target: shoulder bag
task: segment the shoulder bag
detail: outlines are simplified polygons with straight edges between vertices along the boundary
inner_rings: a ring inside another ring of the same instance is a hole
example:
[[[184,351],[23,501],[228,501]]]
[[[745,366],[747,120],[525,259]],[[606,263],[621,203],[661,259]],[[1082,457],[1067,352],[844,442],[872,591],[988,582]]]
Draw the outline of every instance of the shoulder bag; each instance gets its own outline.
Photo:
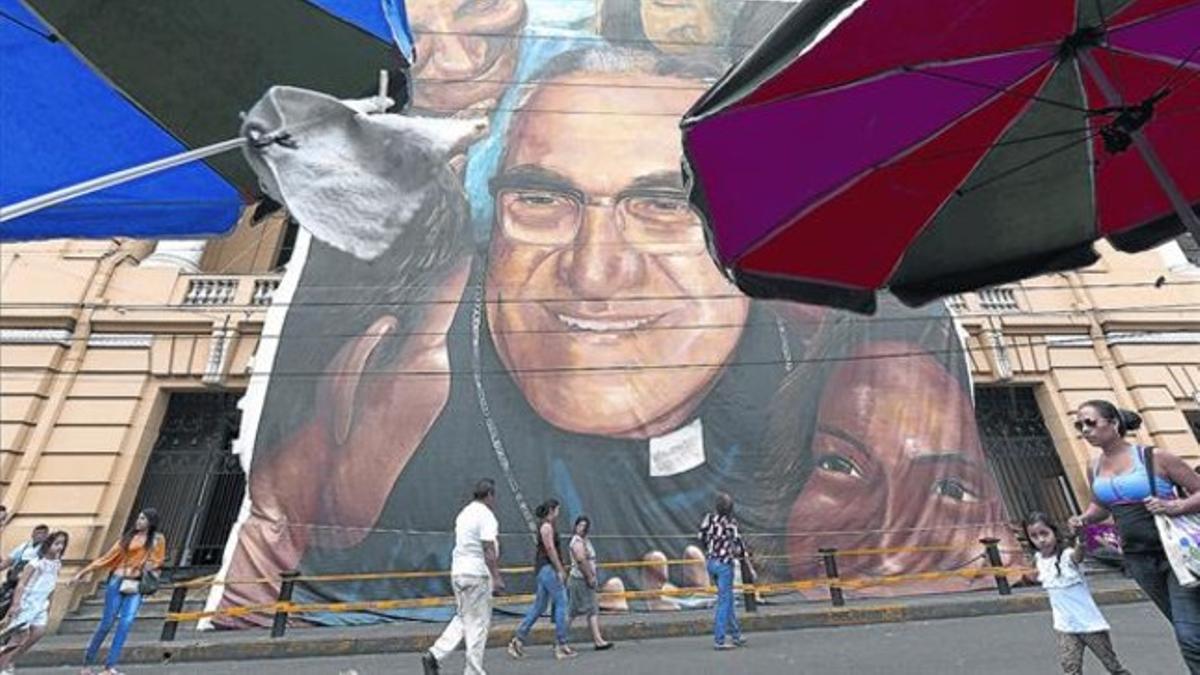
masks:
[[[1154,521],[1168,561],[1180,585],[1189,588],[1200,586],[1200,515],[1190,514],[1171,516],[1163,514],[1154,514]],[[1144,462],[1147,472],[1151,496],[1157,496],[1154,467],[1153,446],[1149,446],[1144,449]]]

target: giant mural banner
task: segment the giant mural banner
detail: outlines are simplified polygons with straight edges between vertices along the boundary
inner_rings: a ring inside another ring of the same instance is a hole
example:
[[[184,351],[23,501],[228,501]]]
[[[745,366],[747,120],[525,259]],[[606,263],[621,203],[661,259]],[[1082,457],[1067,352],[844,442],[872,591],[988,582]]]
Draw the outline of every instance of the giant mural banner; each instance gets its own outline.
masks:
[[[418,226],[398,233],[384,254],[369,263],[305,237],[268,319],[251,394],[239,447],[249,474],[247,503],[227,549],[224,577],[255,580],[295,569],[306,576],[449,568],[454,517],[477,478],[496,478],[503,565],[532,563],[535,504],[554,495],[564,504],[563,528],[586,512],[601,561],[695,557],[695,527],[719,491],[731,491],[766,582],[819,578],[818,548],[889,550],[841,560],[842,575],[865,578],[979,566],[979,538],[996,535],[1012,546],[1005,510],[975,426],[966,361],[952,319],[939,304],[916,311],[885,302],[875,318],[747,299],[727,282],[708,255],[700,220],[687,201],[681,178],[679,116],[730,64],[778,21],[792,3],[727,0],[407,0],[418,51],[412,114],[487,120],[437,172],[445,177],[419,204]],[[294,598],[301,603],[449,596],[448,578],[300,582]],[[609,591],[706,584],[701,565],[623,569],[605,577]],[[438,618],[448,609],[310,613],[303,618],[322,624],[363,623],[394,617]],[[862,594],[962,590],[992,581],[952,577],[864,587]],[[272,602],[278,589],[269,584],[236,584],[219,591],[212,601],[226,608]],[[674,596],[629,603],[630,609],[671,609],[688,601]],[[531,587],[531,579],[513,578],[510,592]],[[252,616],[219,621],[230,626],[257,620]]]

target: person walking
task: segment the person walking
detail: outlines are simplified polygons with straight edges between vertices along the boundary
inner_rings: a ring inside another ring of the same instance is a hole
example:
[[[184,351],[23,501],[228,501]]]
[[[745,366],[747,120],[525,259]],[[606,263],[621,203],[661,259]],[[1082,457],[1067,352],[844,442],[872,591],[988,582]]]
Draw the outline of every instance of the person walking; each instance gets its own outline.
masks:
[[[1084,549],[1078,544],[1071,546],[1062,536],[1058,528],[1045,513],[1035,512],[1028,515],[1023,524],[1026,539],[1034,550],[1037,580],[1046,591],[1052,611],[1053,627],[1056,632],[1060,665],[1066,675],[1080,675],[1083,671],[1083,657],[1085,647],[1091,650],[1109,672],[1118,675],[1130,675],[1117,658],[1110,636],[1110,627],[1097,606],[1079,566],[1083,559]]]
[[[505,585],[499,571],[498,521],[495,516],[495,482],[486,478],[477,482],[474,488],[472,501],[460,511],[455,522],[455,544],[452,555],[451,580],[456,603],[455,615],[436,642],[422,657],[424,675],[433,675],[439,672],[441,662],[465,640],[466,662],[464,675],[484,675],[483,660],[492,613],[491,600],[493,594],[503,592]]]
[[[525,657],[524,645],[534,624],[545,610],[548,603],[552,603],[552,610],[556,637],[555,658],[561,660],[575,657],[577,653],[568,645],[568,627],[567,623],[568,601],[565,587],[566,573],[560,554],[560,545],[556,524],[560,511],[560,505],[556,499],[550,498],[536,508],[535,515],[539,521],[538,532],[536,540],[535,567],[537,584],[534,602],[525,615],[507,649],[510,656],[517,659]]]
[[[746,646],[736,614],[733,591],[734,573],[734,561],[745,558],[746,548],[740,533],[737,521],[733,516],[734,502],[733,497],[727,493],[720,493],[716,499],[714,512],[706,513],[699,527],[699,539],[705,552],[707,570],[717,587],[717,596],[714,621],[714,649],[725,650]],[[727,634],[732,639],[731,643],[726,641]]]
[[[44,524],[39,524],[32,529],[29,539],[16,547],[0,563],[0,571],[8,570],[9,578],[14,581],[24,565],[37,558],[40,547],[50,533],[49,527]]]
[[[4,615],[11,610],[22,570],[29,563],[36,559],[41,546],[49,534],[49,527],[44,524],[39,524],[33,528],[29,539],[12,550],[7,557],[0,560],[0,570],[5,572],[0,585],[0,615]]]
[[[1069,524],[1074,529],[1102,521],[1112,515],[1121,538],[1124,563],[1137,583],[1172,625],[1184,660],[1193,675],[1200,675],[1200,588],[1186,588],[1180,585],[1168,562],[1154,519],[1155,514],[1180,515],[1200,512],[1200,477],[1175,454],[1159,449],[1128,443],[1125,435],[1140,428],[1142,421],[1137,413],[1119,409],[1107,400],[1091,400],[1077,409],[1075,425],[1085,440],[1102,451],[1092,469],[1092,500],[1082,515],[1071,517]],[[1191,495],[1185,499],[1176,498],[1176,485]]]
[[[140,512],[133,525],[109,551],[80,570],[71,580],[72,585],[80,583],[94,570],[108,570],[110,574],[105,586],[105,600],[101,620],[85,651],[83,675],[95,675],[92,666],[96,663],[99,650],[115,623],[116,629],[101,675],[120,675],[117,666],[125,642],[142,603],[142,577],[146,575],[160,575],[167,551],[165,537],[159,531],[159,514],[154,508],[148,508]]]
[[[63,531],[57,531],[47,536],[40,544],[36,557],[24,566],[13,598],[13,602],[3,622],[5,632],[13,636],[14,640],[0,650],[0,675],[12,675],[14,671],[13,664],[16,658],[25,653],[44,636],[48,623],[51,598],[57,584],[64,554],[69,542],[69,535]]]
[[[568,633],[572,621],[578,616],[586,616],[591,632],[595,650],[600,651],[611,649],[615,643],[604,640],[599,626],[599,606],[597,601],[598,575],[595,550],[589,537],[591,522],[589,516],[581,515],[575,519],[572,538],[569,543],[571,562],[567,585],[570,614],[568,621]]]

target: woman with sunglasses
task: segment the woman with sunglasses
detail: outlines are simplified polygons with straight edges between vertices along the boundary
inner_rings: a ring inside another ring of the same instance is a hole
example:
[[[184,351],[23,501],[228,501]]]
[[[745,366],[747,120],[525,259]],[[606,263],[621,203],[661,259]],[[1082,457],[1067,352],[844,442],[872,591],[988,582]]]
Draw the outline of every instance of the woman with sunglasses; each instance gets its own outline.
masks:
[[[1102,450],[1092,469],[1092,501],[1082,515],[1071,518],[1070,525],[1075,528],[1102,521],[1111,514],[1120,534],[1126,567],[1146,594],[1172,624],[1184,659],[1193,675],[1200,674],[1200,589],[1181,587],[1170,568],[1154,520],[1154,514],[1179,515],[1200,512],[1200,477],[1175,454],[1157,449],[1152,452],[1153,492],[1147,463],[1148,448],[1125,441],[1125,434],[1140,428],[1142,420],[1136,413],[1119,409],[1107,401],[1093,400],[1082,404],[1076,414],[1075,427],[1087,442]],[[1177,485],[1191,495],[1185,499],[1176,497]]]

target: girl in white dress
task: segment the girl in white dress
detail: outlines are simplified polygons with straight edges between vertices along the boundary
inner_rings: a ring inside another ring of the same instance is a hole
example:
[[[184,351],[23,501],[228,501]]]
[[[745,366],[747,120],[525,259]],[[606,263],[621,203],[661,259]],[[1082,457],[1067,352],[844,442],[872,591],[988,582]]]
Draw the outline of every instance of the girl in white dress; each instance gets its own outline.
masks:
[[[32,647],[45,633],[48,622],[51,598],[57,584],[63,556],[69,541],[69,535],[63,531],[56,531],[48,536],[40,545],[37,558],[29,562],[22,571],[13,597],[13,601],[4,622],[6,631],[14,631],[15,635],[10,643],[0,651],[0,675],[13,675],[13,661]]]
[[[1083,558],[1083,548],[1077,545],[1070,547],[1048,515],[1036,512],[1029,515],[1024,524],[1025,536],[1034,549],[1038,580],[1047,593],[1052,611],[1054,629],[1057,635],[1059,657],[1063,672],[1072,675],[1082,673],[1083,655],[1085,646],[1093,652],[1110,673],[1129,675],[1129,671],[1120,664],[1113,649],[1109,632],[1110,627],[1095,603],[1079,565]]]

